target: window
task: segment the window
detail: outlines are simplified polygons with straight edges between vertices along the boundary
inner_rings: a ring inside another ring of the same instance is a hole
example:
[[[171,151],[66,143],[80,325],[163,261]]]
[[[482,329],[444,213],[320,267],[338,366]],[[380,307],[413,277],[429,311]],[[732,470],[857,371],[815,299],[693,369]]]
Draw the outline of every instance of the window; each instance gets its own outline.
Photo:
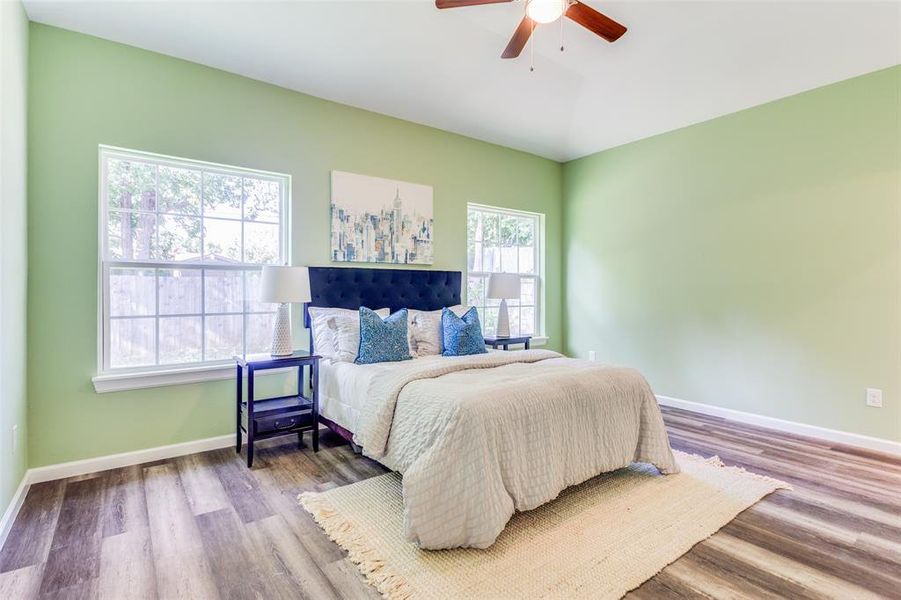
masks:
[[[467,298],[469,304],[477,307],[486,333],[493,333],[496,329],[500,300],[486,299],[487,286],[489,275],[494,272],[518,273],[521,277],[522,296],[517,300],[508,300],[511,335],[540,335],[540,240],[542,215],[506,209],[470,204],[468,210],[467,242],[468,262]]]
[[[257,302],[261,265],[287,262],[286,209],[290,181],[288,176],[102,147],[100,151],[101,253],[101,363],[103,372],[148,371],[220,363],[241,352],[261,352],[269,348],[275,305]]]

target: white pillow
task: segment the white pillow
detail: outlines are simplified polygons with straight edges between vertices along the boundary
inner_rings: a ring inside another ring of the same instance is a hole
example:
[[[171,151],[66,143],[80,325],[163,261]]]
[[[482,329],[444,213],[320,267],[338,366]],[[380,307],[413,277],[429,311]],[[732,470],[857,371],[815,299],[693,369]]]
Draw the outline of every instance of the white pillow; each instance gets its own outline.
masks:
[[[358,354],[360,342],[360,321],[359,312],[352,312],[352,314],[335,314],[327,320],[328,328],[332,331],[334,338],[334,352],[333,359],[342,362],[354,362]],[[384,319],[391,313],[387,307],[375,311],[378,316]]]
[[[442,310],[426,311],[411,310],[408,323],[411,355],[418,357],[433,355],[440,355],[442,351],[441,318]],[[468,311],[470,307],[461,305],[457,305],[448,308],[455,314],[461,317]]]
[[[313,344],[313,349],[317,355],[332,359],[336,358],[337,350],[334,328],[329,326],[329,320],[337,316],[352,317],[359,323],[359,310],[325,307],[308,307],[309,311]],[[388,308],[377,311],[380,315],[384,311],[384,316],[388,316]]]

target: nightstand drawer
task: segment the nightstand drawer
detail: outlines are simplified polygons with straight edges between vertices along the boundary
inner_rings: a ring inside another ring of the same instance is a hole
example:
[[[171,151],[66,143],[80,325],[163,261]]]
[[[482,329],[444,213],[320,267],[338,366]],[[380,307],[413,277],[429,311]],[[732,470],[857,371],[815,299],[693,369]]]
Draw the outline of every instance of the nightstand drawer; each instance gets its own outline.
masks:
[[[258,434],[263,434],[300,428],[308,428],[313,426],[313,416],[311,411],[292,414],[283,414],[268,418],[255,419],[255,432]]]

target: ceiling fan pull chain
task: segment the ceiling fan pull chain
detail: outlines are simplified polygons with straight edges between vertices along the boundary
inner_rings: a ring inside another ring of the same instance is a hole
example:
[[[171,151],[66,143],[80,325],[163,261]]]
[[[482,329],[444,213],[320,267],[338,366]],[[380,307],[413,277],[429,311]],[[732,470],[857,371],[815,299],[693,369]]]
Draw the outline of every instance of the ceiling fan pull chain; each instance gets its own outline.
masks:
[[[535,26],[534,21],[530,21],[531,33],[529,38],[530,54],[530,72],[534,72],[534,30]]]
[[[560,51],[563,52],[564,50],[564,20],[565,19],[561,18],[559,19],[560,25]]]

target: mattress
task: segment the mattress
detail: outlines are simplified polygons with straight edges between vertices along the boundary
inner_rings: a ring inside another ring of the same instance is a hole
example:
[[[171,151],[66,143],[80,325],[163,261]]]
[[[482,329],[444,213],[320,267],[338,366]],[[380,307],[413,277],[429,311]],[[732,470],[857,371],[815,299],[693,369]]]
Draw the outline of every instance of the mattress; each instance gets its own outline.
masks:
[[[367,391],[373,377],[379,373],[390,369],[399,363],[382,363],[362,365],[346,362],[322,359],[319,368],[319,412],[321,416],[352,432],[356,430],[360,410],[367,397]]]

